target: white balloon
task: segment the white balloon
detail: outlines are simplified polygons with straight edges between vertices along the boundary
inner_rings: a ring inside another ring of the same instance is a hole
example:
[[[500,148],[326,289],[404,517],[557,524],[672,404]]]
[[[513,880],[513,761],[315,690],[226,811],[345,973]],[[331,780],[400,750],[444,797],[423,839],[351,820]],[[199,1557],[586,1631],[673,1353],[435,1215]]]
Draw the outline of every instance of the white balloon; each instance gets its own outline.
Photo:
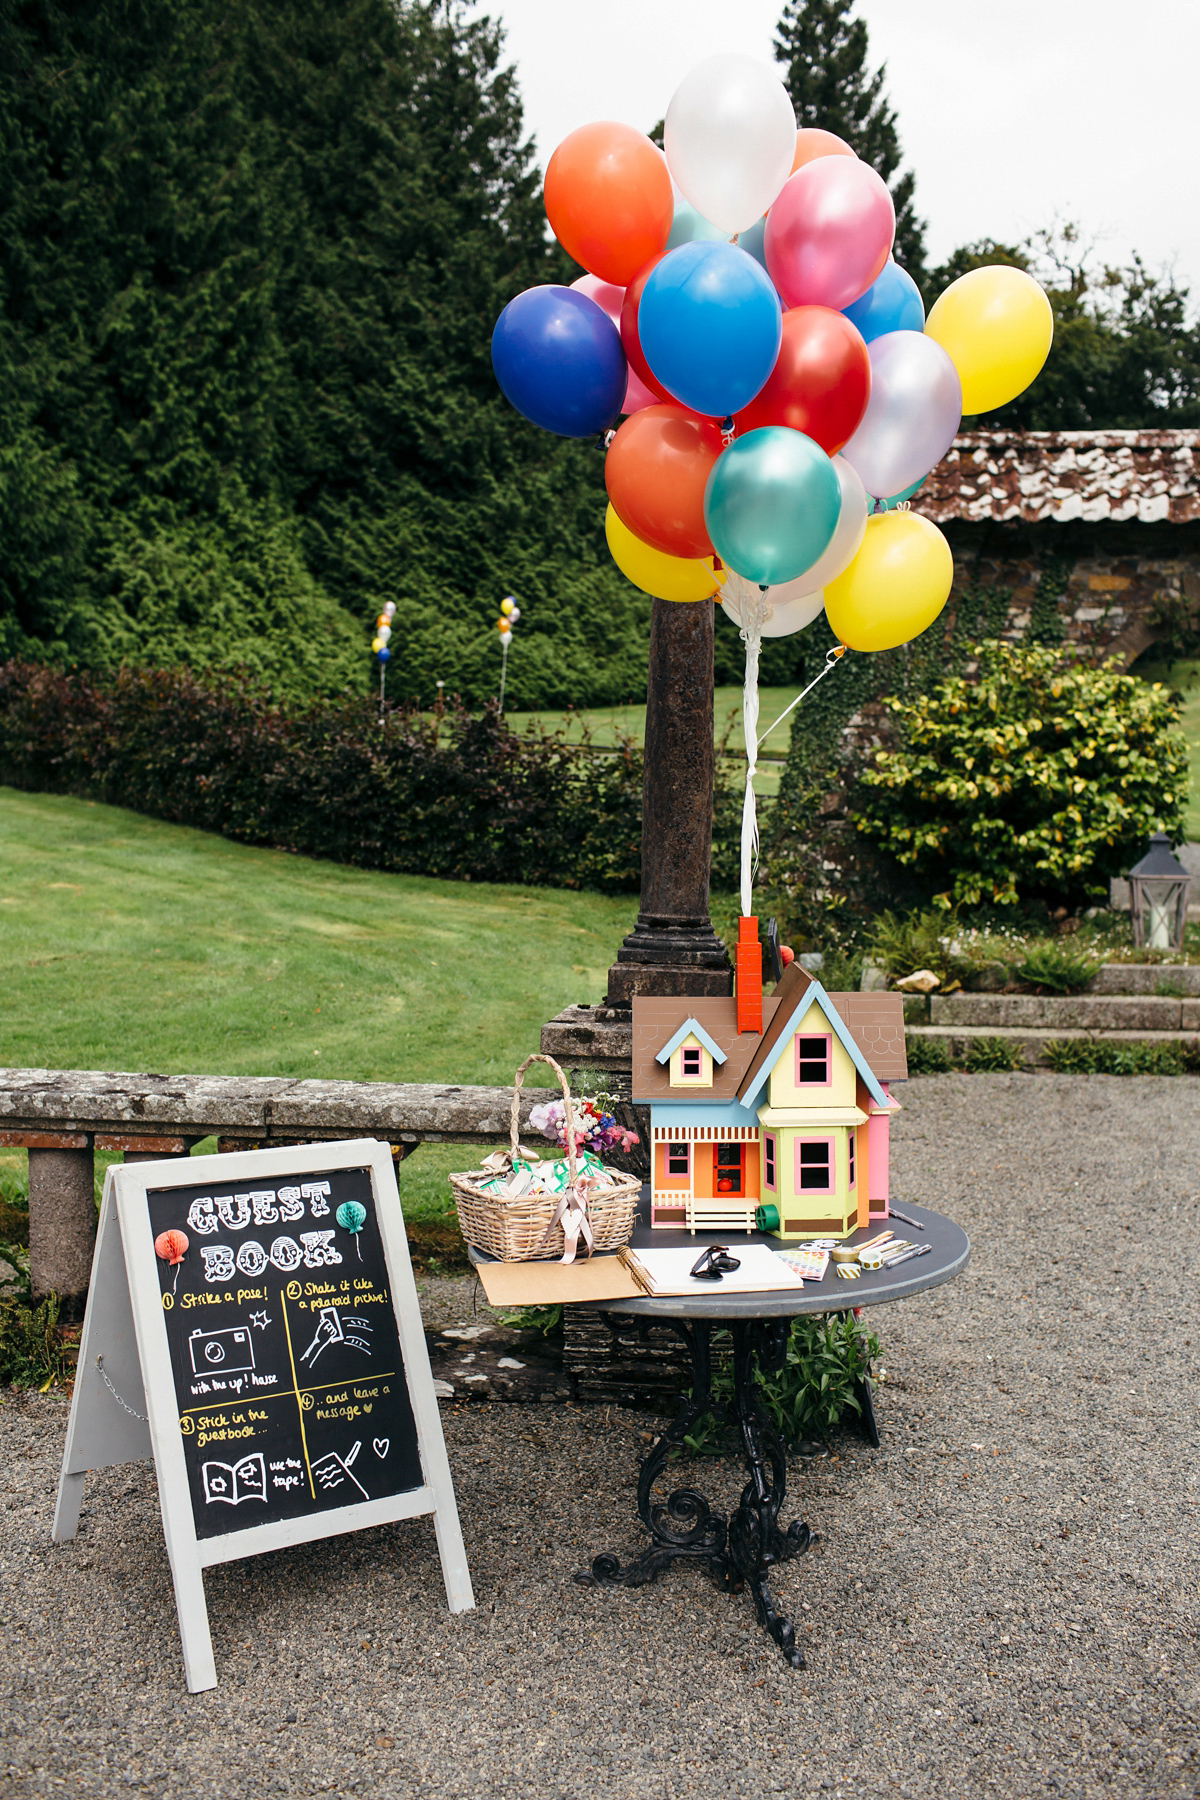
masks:
[[[389,620],[395,615],[396,609],[396,603],[389,601],[383,606],[383,611],[385,615]]]
[[[792,103],[780,80],[766,64],[737,53],[710,57],[691,70],[672,97],[665,119],[664,145],[669,171],[683,195],[704,219],[730,235],[748,228],[767,211],[790,176],[796,141],[796,123]]]
[[[388,643],[392,634],[392,628],[386,624],[378,628],[376,635],[379,641],[384,644]]]
[[[945,455],[958,431],[962,412],[962,387],[956,368],[940,345],[920,332],[902,330],[883,335],[867,345],[872,371],[872,389],[866,412],[855,434],[843,447],[842,456],[857,469],[868,493],[880,499],[897,495],[929,473]]]
[[[779,598],[783,591],[782,587],[773,587],[768,590],[768,599],[771,603],[771,613],[762,626],[762,638],[787,636],[805,628],[820,614],[824,606],[823,590],[791,596],[786,599]],[[719,602],[729,618],[740,628],[741,616],[736,598],[723,592]],[[793,582],[788,587],[801,585]]]

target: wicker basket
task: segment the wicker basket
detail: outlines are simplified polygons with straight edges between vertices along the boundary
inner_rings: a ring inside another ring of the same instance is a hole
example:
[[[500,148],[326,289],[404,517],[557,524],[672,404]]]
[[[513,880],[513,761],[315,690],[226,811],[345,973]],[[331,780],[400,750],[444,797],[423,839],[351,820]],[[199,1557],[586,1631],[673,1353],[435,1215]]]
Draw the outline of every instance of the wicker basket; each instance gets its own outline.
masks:
[[[531,1193],[513,1197],[482,1192],[478,1184],[491,1178],[486,1170],[449,1174],[456,1201],[460,1227],[467,1242],[503,1262],[563,1259],[566,1243],[563,1230],[555,1218],[561,1196],[554,1193]],[[614,1186],[590,1193],[585,1206],[594,1235],[593,1252],[614,1250],[630,1240],[641,1182],[636,1177],[617,1175]],[[533,1061],[546,1062],[559,1079],[564,1101],[569,1177],[572,1188],[578,1178],[578,1160],[574,1136],[574,1111],[568,1084],[560,1066],[548,1055],[535,1054],[525,1059],[515,1076],[510,1121],[510,1161],[518,1152],[520,1096],[525,1072]]]

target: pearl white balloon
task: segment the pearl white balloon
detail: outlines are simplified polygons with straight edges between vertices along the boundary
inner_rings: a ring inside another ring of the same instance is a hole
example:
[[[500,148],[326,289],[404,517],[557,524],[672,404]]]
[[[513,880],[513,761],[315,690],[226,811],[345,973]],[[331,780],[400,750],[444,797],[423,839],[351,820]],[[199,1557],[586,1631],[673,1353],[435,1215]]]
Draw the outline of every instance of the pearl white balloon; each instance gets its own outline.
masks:
[[[791,635],[811,624],[824,608],[824,596],[821,590],[791,597],[786,600],[777,598],[783,590],[778,586],[768,590],[768,599],[771,604],[771,615],[763,624],[761,634],[763,638],[779,637]],[[719,602],[727,615],[740,629],[741,615],[736,598],[723,592]]]
[[[740,232],[762,217],[789,178],[796,145],[794,106],[781,82],[768,65],[738,53],[712,56],[691,70],[672,97],[665,119],[664,146],[669,170],[680,191],[702,218],[729,235]]]
[[[392,634],[392,628],[386,624],[378,628],[376,636],[382,644],[387,644]]]
[[[962,391],[959,375],[951,359],[936,341],[919,332],[902,330],[882,335],[867,346],[873,374],[871,396],[859,428],[843,447],[842,456],[857,470],[868,493],[878,498],[890,497],[911,486],[931,471],[947,452],[961,423]]]

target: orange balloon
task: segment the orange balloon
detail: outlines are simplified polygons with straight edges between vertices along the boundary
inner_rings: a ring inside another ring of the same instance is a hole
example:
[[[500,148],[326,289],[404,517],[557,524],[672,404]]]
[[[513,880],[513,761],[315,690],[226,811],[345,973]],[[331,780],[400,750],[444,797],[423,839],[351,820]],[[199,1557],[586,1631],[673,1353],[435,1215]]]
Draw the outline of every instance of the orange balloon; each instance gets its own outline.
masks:
[[[835,134],[820,128],[802,128],[797,131],[796,149],[792,166],[792,174],[808,163],[822,157],[833,155],[856,156],[851,146]]]
[[[723,447],[720,425],[714,420],[703,418],[675,404],[649,405],[628,418],[619,428],[605,458],[605,479],[609,497],[620,520],[638,538],[666,555],[696,560],[714,554],[704,520],[704,495],[709,474]]]
[[[566,137],[549,160],[544,183],[545,208],[554,234],[570,256],[602,280],[624,287],[648,259],[664,249],[673,223],[673,195],[665,158],[647,136],[628,125],[599,121],[579,128]]]

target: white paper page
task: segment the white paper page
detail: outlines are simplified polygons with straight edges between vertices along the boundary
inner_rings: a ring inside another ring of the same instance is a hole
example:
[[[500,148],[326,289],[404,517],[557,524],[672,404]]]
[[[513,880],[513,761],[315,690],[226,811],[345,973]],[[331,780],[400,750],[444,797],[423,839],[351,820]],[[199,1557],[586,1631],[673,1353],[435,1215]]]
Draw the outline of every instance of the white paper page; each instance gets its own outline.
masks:
[[[775,1289],[803,1289],[803,1280],[765,1245],[730,1246],[730,1255],[738,1259],[740,1265],[737,1270],[723,1274],[720,1282],[691,1278],[690,1271],[703,1253],[703,1245],[681,1248],[641,1248],[632,1252],[657,1289],[680,1293],[751,1292]]]

